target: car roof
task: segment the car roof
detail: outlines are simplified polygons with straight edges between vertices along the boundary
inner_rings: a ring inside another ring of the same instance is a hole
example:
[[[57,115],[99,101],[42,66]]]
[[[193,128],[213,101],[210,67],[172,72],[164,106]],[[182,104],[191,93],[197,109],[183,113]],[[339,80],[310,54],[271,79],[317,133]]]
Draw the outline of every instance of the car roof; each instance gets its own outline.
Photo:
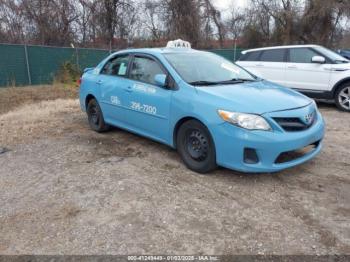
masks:
[[[318,45],[285,45],[283,46],[279,46],[267,47],[251,49],[242,51],[242,54],[249,53],[247,52],[259,51],[275,49],[288,48],[294,48],[311,47],[321,47]]]

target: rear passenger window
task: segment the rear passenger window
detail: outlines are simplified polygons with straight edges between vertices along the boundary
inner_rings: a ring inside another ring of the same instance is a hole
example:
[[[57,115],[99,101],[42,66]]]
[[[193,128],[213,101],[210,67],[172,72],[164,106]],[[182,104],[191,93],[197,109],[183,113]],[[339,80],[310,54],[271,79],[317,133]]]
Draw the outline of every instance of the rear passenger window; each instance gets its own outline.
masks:
[[[272,50],[267,50],[263,51],[262,55],[261,56],[260,61],[271,62],[284,62],[285,53],[285,49],[270,49]]]
[[[258,61],[259,59],[260,53],[262,52],[254,51],[253,52],[249,52],[241,56],[240,61]]]
[[[312,58],[313,56],[317,56],[318,54],[312,50],[308,48],[294,48],[289,50],[289,62],[294,63],[310,63],[312,62]]]
[[[126,77],[127,71],[129,60],[129,56],[127,55],[123,55],[125,56],[120,56],[113,58],[106,63],[101,72],[101,74],[118,76],[124,77],[125,75]]]

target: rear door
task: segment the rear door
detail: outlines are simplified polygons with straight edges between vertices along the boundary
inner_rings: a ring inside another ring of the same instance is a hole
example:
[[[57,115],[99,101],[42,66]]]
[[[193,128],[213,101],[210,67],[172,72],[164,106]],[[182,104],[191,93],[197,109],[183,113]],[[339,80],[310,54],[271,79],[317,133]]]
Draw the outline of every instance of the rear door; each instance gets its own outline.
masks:
[[[299,48],[290,48],[288,54],[288,59],[286,69],[286,86],[298,89],[301,91],[306,90],[324,91],[328,91],[329,87],[328,89],[331,74],[330,65],[326,63],[324,64],[312,63],[312,56],[320,56],[320,54],[311,48],[305,47],[301,47]]]
[[[123,125],[125,118],[125,107],[128,102],[127,100],[128,88],[131,84],[129,79],[127,79],[128,68],[130,60],[130,57],[127,53],[122,55],[118,55],[112,58],[105,64],[100,73],[98,77],[97,83],[100,89],[101,99],[100,103],[106,122],[116,125]]]
[[[257,70],[261,73],[261,77],[265,79],[279,84],[284,85],[286,84],[286,49],[267,49],[269,50],[265,50],[261,53],[260,60],[261,61],[256,62],[256,70]]]
[[[258,63],[260,59],[261,51],[250,51],[252,52],[248,52],[242,55],[238,61],[236,63],[252,73],[258,76],[258,77],[262,77],[261,73],[259,72],[259,68]]]
[[[142,134],[165,143],[169,136],[169,126],[170,108],[172,93],[173,91],[167,88],[158,86],[155,82],[154,77],[158,74],[164,74],[170,76],[160,62],[156,58],[143,54],[135,54],[132,60],[129,73],[129,77],[132,82],[130,86],[130,91],[127,98],[127,105],[128,109],[125,115],[126,121],[130,129]]]

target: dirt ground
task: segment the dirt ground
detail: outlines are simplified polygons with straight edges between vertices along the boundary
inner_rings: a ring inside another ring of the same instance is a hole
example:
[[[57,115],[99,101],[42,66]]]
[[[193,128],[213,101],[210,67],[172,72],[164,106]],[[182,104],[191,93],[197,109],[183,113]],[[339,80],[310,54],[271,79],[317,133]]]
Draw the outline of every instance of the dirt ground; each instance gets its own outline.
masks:
[[[85,115],[80,110],[77,100],[60,99],[24,105],[0,115],[0,146],[10,150],[0,156],[0,254],[212,254],[350,254],[350,171],[349,148],[350,114],[338,112],[333,105],[319,104],[327,124],[327,132],[322,153],[318,157],[303,165],[276,174],[244,174],[221,168],[208,176],[196,174],[185,168],[175,151],[163,145],[117,129],[105,134],[97,134],[89,129]]]

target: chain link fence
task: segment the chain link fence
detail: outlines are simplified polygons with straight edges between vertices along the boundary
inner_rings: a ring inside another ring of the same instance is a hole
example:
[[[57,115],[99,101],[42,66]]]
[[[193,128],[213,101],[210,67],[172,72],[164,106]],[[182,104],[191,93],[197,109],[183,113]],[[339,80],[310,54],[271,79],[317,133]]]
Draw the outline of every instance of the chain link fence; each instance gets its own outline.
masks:
[[[68,62],[76,65],[81,70],[88,67],[94,67],[104,58],[110,54],[110,50],[79,48],[55,47],[26,45],[0,44],[0,87],[48,84],[52,83],[60,68],[63,64]],[[242,49],[215,49],[213,50],[208,50],[224,57],[231,61],[238,59],[241,53]]]

